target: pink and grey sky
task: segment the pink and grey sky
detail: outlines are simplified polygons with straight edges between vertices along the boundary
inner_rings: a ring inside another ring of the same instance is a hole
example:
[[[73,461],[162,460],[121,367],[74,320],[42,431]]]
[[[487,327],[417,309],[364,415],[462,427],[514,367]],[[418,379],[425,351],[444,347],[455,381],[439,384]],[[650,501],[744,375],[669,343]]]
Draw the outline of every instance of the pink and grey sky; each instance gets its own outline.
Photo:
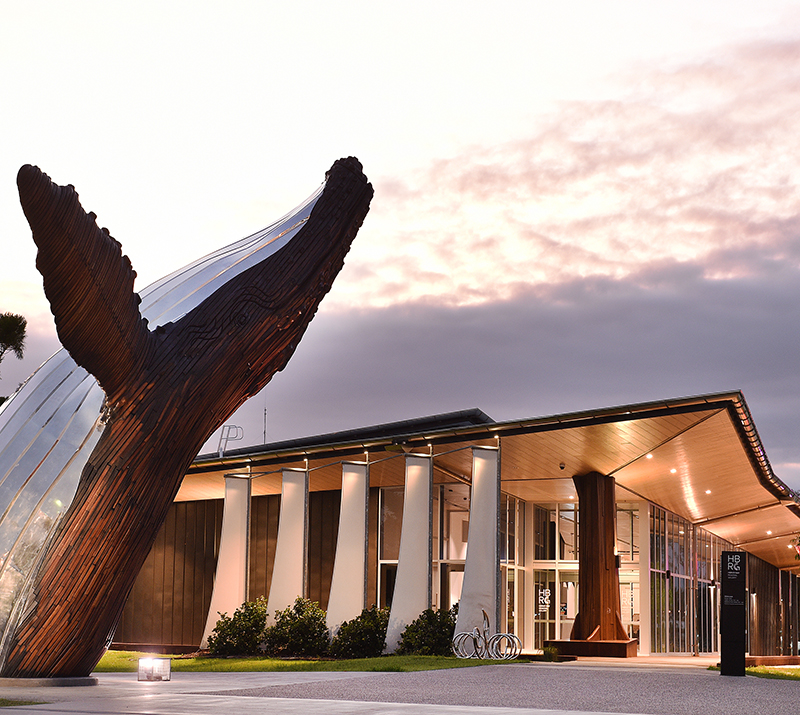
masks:
[[[0,154],[0,228],[5,259],[0,267],[0,309],[24,312],[31,321],[28,354],[21,363],[10,357],[2,364],[0,392],[8,393],[59,346],[34,266],[35,250],[13,184],[19,165],[35,162],[57,182],[75,184],[84,204],[121,241],[144,285],[191,260],[268,224],[311,193],[334,158],[357,154],[376,189],[373,206],[339,278],[287,369],[229,421],[245,427],[244,446],[264,440],[273,441],[475,406],[497,419],[512,419],[717,391],[743,389],[778,477],[800,490],[800,167],[800,13],[792,2],[739,3],[710,1],[701,3],[486,3],[337,4],[233,2],[202,10],[189,3],[35,2],[6,9],[0,36],[3,150]]]

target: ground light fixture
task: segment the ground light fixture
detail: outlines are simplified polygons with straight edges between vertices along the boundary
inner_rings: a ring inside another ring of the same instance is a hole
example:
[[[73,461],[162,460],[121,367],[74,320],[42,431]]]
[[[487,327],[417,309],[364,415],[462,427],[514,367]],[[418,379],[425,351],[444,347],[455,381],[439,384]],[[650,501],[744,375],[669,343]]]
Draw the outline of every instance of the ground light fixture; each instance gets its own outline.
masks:
[[[147,657],[138,659],[138,681],[167,681],[171,680],[171,658],[161,658]]]

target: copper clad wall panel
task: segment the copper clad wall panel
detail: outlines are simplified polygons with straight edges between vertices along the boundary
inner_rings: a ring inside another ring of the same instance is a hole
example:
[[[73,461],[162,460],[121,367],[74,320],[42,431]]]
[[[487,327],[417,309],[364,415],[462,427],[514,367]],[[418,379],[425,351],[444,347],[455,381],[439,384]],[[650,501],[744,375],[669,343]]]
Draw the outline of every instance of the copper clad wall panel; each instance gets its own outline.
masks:
[[[157,644],[167,646],[198,648],[210,602],[222,521],[222,502],[216,500],[173,504],[128,598],[114,636],[114,643],[129,646]]]

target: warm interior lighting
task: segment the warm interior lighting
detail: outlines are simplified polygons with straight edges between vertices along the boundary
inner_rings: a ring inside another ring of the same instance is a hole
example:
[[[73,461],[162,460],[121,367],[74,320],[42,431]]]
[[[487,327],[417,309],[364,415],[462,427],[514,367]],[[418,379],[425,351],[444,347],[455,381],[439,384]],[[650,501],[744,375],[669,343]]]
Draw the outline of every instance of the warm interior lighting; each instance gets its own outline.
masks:
[[[653,457],[654,456],[650,453],[649,452],[646,456],[647,459],[652,459]]]
[[[772,535],[773,532],[770,530],[768,530],[766,531],[767,535]]]
[[[670,471],[671,474],[675,474],[677,471],[677,469],[676,468],[672,468]]]
[[[711,494],[711,490],[710,489],[706,489],[708,490],[705,490],[705,494],[709,495]]]

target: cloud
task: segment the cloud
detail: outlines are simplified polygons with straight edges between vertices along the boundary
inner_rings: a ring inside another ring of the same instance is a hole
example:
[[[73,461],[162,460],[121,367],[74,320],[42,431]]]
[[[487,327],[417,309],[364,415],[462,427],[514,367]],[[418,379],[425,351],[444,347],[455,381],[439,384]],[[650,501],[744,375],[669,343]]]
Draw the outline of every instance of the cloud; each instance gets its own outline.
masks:
[[[286,369],[231,422],[246,425],[246,442],[261,443],[264,406],[268,412],[268,441],[272,441],[478,406],[496,419],[512,419],[729,390],[743,389],[777,473],[800,488],[800,473],[788,465],[796,463],[800,429],[797,417],[800,383],[796,362],[800,344],[796,329],[800,315],[800,268],[794,263],[754,259],[748,275],[723,280],[709,279],[706,263],[668,259],[650,263],[625,278],[598,275],[538,285],[520,285],[508,299],[458,306],[424,301],[347,311],[323,309]],[[740,260],[735,248],[726,253],[721,248],[708,260],[722,264]],[[796,252],[800,238],[790,248]]]
[[[714,59],[663,71],[650,70],[630,76],[627,96],[613,100],[566,103],[531,127],[530,134],[496,146],[473,146],[458,155],[434,161],[405,177],[377,178],[374,205],[349,259],[346,277],[335,289],[331,301],[341,306],[384,305],[427,297],[449,305],[465,305],[510,298],[521,284],[549,284],[591,275],[634,276],[644,264],[670,258],[680,261],[705,261],[716,278],[738,275],[747,265],[713,267],[709,260],[718,250],[735,248],[778,257],[787,228],[794,232],[800,211],[800,170],[795,159],[800,151],[800,61],[800,42],[763,42],[736,47]]]
[[[627,94],[615,100],[566,103],[531,126],[530,133],[495,146],[474,146],[457,155],[436,160],[408,175],[374,180],[376,193],[372,209],[330,297],[285,372],[233,419],[250,426],[246,441],[261,442],[265,406],[269,441],[478,406],[496,419],[513,419],[705,393],[743,390],[777,474],[799,490],[800,380],[798,369],[800,306],[800,168],[800,42],[762,42],[738,46],[707,60],[664,70],[640,70],[626,78]]]
[[[263,440],[263,409],[267,409],[267,440],[277,440],[476,406],[500,420],[742,388],[778,474],[784,466],[800,489],[798,448],[800,381],[797,374],[800,260],[800,42],[762,42],[734,47],[707,60],[670,68],[637,70],[623,80],[628,89],[615,99],[561,103],[550,115],[532,119],[529,132],[492,146],[478,145],[435,159],[402,176],[371,176],[376,190],[372,208],[330,296],[285,371],[230,421],[245,424],[247,444]],[[0,392],[9,392],[57,347],[52,330],[30,336],[25,362],[4,361]],[[181,223],[203,213],[189,210]]]

